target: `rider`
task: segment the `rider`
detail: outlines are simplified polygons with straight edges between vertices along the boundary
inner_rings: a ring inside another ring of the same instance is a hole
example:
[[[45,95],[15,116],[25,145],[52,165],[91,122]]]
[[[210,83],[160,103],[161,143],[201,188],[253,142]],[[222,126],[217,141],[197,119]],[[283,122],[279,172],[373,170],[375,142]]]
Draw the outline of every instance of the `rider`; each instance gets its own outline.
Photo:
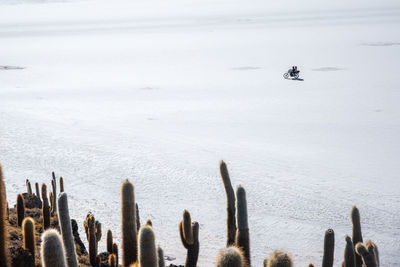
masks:
[[[290,74],[292,76],[293,76],[301,71],[298,71],[297,66],[292,66],[292,68]]]

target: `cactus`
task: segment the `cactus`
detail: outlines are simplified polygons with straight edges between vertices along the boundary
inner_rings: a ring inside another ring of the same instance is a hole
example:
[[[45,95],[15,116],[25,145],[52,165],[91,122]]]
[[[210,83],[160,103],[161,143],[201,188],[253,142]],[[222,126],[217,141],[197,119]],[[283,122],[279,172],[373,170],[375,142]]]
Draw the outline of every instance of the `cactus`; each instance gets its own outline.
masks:
[[[237,229],[236,240],[235,244],[242,249],[247,263],[250,267],[250,251],[249,234],[248,221],[247,206],[246,193],[243,187],[239,185],[236,192],[237,206]]]
[[[36,194],[39,199],[40,201],[41,199],[39,188],[39,184],[36,182],[35,184]]]
[[[64,188],[63,177],[60,177],[59,180],[60,189],[60,193],[64,192]]]
[[[361,255],[364,265],[362,266],[367,267],[379,267],[379,266],[376,255],[375,254],[376,250],[376,246],[372,241],[368,241],[370,242],[367,242],[367,246],[360,242],[356,244],[356,246],[355,250],[360,257]]]
[[[354,246],[350,237],[346,235],[345,239],[346,241],[346,245],[344,255],[344,267],[355,267],[355,255]]]
[[[96,240],[97,244],[101,239],[102,235],[101,227],[101,223],[100,222],[96,220],[95,223],[95,232]]]
[[[353,227],[353,231],[352,240],[354,246],[356,246],[356,244],[360,242],[362,243],[363,241],[361,229],[360,216],[360,214],[358,208],[355,206],[354,205],[351,211],[351,219]],[[356,263],[356,267],[362,267],[362,260],[360,256],[360,255],[355,254]]]
[[[106,244],[107,252],[112,253],[113,239],[112,231],[110,230],[107,231],[106,240]]]
[[[322,267],[331,267],[333,266],[334,256],[334,248],[335,242],[334,237],[334,233],[333,229],[329,229],[325,231],[324,246],[324,251],[323,258]]]
[[[50,206],[51,215],[54,215],[54,200],[53,193],[51,192],[49,192]]]
[[[116,260],[116,266],[119,266],[119,260],[118,245],[115,243],[114,242],[112,249],[112,253],[115,254]]]
[[[196,221],[191,224],[191,230],[193,238],[193,242],[191,245],[186,239],[186,237],[184,231],[184,223],[182,220],[179,225],[179,231],[181,240],[183,245],[187,250],[187,254],[186,258],[185,267],[196,267],[199,251],[199,241],[198,237],[199,233],[199,225]],[[190,216],[185,216],[185,212],[189,212],[185,210],[183,217],[183,220],[190,218]]]
[[[89,244],[89,258],[91,265],[96,266],[97,249],[96,230],[95,219],[93,215],[94,214],[89,213],[87,216],[84,224],[88,242]]]
[[[3,174],[2,170],[2,166],[0,163],[0,266],[3,267],[10,267],[11,265],[9,261],[9,249],[8,226],[8,220],[6,220],[6,215],[7,217],[9,216],[5,214],[8,206],[6,199],[6,191]]]
[[[41,253],[42,267],[66,267],[65,260],[64,250],[60,235],[58,233],[56,230],[51,229],[44,232],[42,236]]]
[[[293,265],[293,261],[291,257],[287,252],[281,251],[274,251],[267,260],[264,260],[264,267],[292,267]]]
[[[50,211],[49,202],[47,196],[47,188],[46,184],[42,184],[41,190],[42,198],[42,208],[43,226],[44,230],[47,230],[50,226]]]
[[[123,267],[127,267],[131,264],[137,261],[137,238],[136,213],[136,208],[134,191],[134,187],[132,183],[127,179],[123,183],[121,189],[122,216],[122,261]]]
[[[216,267],[242,267],[246,266],[246,262],[245,258],[241,249],[234,246],[230,246],[221,250],[218,254],[216,262]]]
[[[97,255],[96,258],[95,266],[98,267],[102,266],[101,265],[101,256],[99,255]]]
[[[184,210],[183,217],[183,232],[185,240],[189,245],[192,245],[194,243],[193,236],[191,218],[190,213],[186,210]]]
[[[140,220],[139,209],[137,202],[135,205],[136,207],[136,222],[137,232],[138,232],[141,226]]]
[[[33,219],[29,217],[28,217],[23,220],[22,226],[23,242],[23,247],[31,253],[32,257],[33,265],[35,262],[35,248],[36,244],[35,237],[35,223]]]
[[[117,267],[116,262],[116,258],[115,254],[110,254],[109,257],[109,266],[112,267]]]
[[[29,180],[30,179],[26,179],[27,194],[28,193],[30,195],[32,195],[32,191],[31,184]]]
[[[23,219],[24,219],[25,215],[25,211],[24,200],[22,194],[18,194],[17,199],[17,216],[18,226],[21,227]]]
[[[158,267],[165,267],[165,264],[164,253],[161,247],[159,246],[157,247],[158,263]]]
[[[71,220],[70,219],[68,203],[68,198],[66,193],[60,193],[58,200],[58,213],[57,211],[61,232],[64,246],[65,250],[65,254],[67,262],[67,267],[78,267],[76,256],[75,245],[72,232]]]
[[[139,247],[139,252],[138,250],[139,258],[139,266],[144,267],[156,267],[158,266],[158,262],[157,253],[155,242],[155,235],[153,230],[151,226],[145,225],[140,228],[138,237]]]
[[[52,203],[53,204],[52,209],[52,214],[56,213],[57,211],[57,188],[55,174],[56,173],[52,172]]]
[[[235,204],[236,198],[235,200],[235,195],[227,168],[225,161],[221,161],[220,164],[220,171],[226,194],[227,200],[227,247],[234,244],[235,243],[236,233],[236,217],[235,212],[236,214]]]
[[[372,241],[370,240],[368,240],[366,244],[366,246],[367,248],[372,247],[373,249],[374,254],[375,254],[377,266],[379,267],[380,263],[379,257],[379,253],[377,245]]]

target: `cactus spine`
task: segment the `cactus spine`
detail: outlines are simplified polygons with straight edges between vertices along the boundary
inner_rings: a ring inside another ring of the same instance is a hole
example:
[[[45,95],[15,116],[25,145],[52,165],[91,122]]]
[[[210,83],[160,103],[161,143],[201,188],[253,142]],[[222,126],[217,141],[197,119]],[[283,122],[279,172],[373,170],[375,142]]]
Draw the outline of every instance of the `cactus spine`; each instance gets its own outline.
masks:
[[[8,243],[9,241],[7,227],[8,229],[8,220],[6,220],[7,216],[6,213],[7,207],[6,196],[6,192],[3,174],[2,170],[2,166],[0,163],[0,266],[3,267],[7,267],[11,266],[9,262],[9,247]]]
[[[23,242],[24,249],[28,250],[31,254],[32,255],[33,265],[35,261],[35,248],[36,244],[35,237],[35,223],[33,219],[29,217],[28,217],[23,220],[22,226]]]
[[[122,261],[123,267],[127,267],[131,264],[137,261],[137,238],[136,213],[136,208],[134,191],[134,187],[132,183],[127,179],[123,183],[121,189],[122,216]]]
[[[153,230],[151,226],[146,225],[141,227],[139,233],[138,237],[139,247],[139,266],[144,267],[156,267],[158,266],[158,262],[157,253],[155,242],[155,235]]]
[[[322,267],[331,267],[333,266],[334,256],[334,246],[335,242],[334,237],[334,233],[333,229],[329,229],[325,231],[324,246],[324,251],[323,258]]]
[[[227,200],[227,247],[234,244],[235,243],[236,231],[236,217],[235,212],[236,214],[235,204],[236,198],[235,200],[235,195],[227,168],[225,161],[221,161],[220,164],[220,171],[226,194]]]
[[[355,255],[354,246],[350,237],[348,236],[345,237],[346,243],[346,245],[344,255],[344,267],[355,267]]]
[[[17,199],[17,216],[18,226],[20,227],[25,216],[25,212],[24,201],[22,194],[18,194]]]
[[[243,252],[239,248],[232,246],[220,250],[218,254],[216,262],[216,267],[241,267],[246,266],[246,261],[244,257]]]
[[[107,231],[106,240],[106,244],[107,252],[112,253],[113,240],[112,231],[110,230]]]
[[[68,267],[78,267],[76,256],[75,245],[72,232],[71,220],[70,219],[67,194],[65,193],[60,193],[58,200],[58,215],[60,226],[63,242],[65,249],[66,258]]]
[[[51,229],[44,232],[42,236],[41,253],[42,267],[66,267],[65,260],[64,250],[60,235],[58,233],[56,230]]]
[[[42,208],[43,226],[44,230],[48,229],[50,226],[50,211],[49,202],[47,196],[47,188],[46,184],[42,184],[41,190],[42,198]]]
[[[355,246],[360,242],[362,243],[363,241],[361,229],[360,216],[360,214],[358,208],[355,206],[354,205],[351,211],[351,219],[353,227],[353,231],[352,240],[354,246]],[[362,267],[362,260],[360,256],[360,255],[355,254],[356,263],[356,267]]]
[[[236,195],[237,203],[237,225],[236,246],[240,247],[243,251],[247,263],[250,267],[250,251],[249,234],[248,221],[247,206],[246,193],[243,187],[239,185],[237,189]]]
[[[187,241],[185,236],[184,229],[184,223],[182,220],[179,225],[179,231],[181,240],[183,245],[187,250],[187,254],[186,258],[185,267],[196,267],[198,258],[199,250],[199,241],[198,237],[199,233],[199,225],[196,221],[191,224],[191,230],[193,238],[193,243],[191,244]],[[190,219],[190,216],[185,216],[184,214],[183,219],[184,220]],[[185,212],[189,212],[185,210]]]
[[[264,267],[292,267],[293,265],[293,261],[291,257],[287,252],[281,251],[274,251],[267,260],[264,260]]]
[[[32,191],[31,184],[29,180],[30,179],[26,179],[27,194],[28,193],[30,195],[32,195]]]
[[[60,189],[60,193],[64,192],[64,188],[63,177],[60,177],[59,179]]]
[[[159,246],[157,247],[158,263],[158,267],[165,267],[165,264],[164,253],[161,247]]]
[[[35,186],[36,194],[39,199],[40,201],[41,199],[39,188],[39,185],[36,181]]]

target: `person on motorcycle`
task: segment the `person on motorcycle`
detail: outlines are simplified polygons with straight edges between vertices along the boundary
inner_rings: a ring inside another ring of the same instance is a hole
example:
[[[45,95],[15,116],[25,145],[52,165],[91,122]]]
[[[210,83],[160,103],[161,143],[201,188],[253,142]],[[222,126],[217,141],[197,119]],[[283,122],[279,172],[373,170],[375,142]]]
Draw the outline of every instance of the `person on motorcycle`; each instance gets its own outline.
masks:
[[[298,71],[297,66],[292,66],[292,67],[290,74],[291,78],[292,77],[299,73],[301,71]]]

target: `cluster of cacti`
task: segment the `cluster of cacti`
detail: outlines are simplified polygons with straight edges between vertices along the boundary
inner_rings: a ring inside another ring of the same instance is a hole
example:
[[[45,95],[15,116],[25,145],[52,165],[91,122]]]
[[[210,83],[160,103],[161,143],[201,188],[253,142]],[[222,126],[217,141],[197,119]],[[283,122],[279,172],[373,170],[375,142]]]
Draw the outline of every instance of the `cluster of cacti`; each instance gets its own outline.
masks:
[[[39,258],[43,267],[78,267],[80,260],[86,263],[79,255],[88,255],[90,266],[108,266],[115,267],[119,266],[119,251],[117,243],[114,243],[112,230],[108,230],[106,234],[106,246],[107,252],[98,254],[98,244],[102,236],[101,224],[90,211],[84,223],[85,231],[89,246],[88,254],[79,237],[76,221],[70,219],[67,195],[64,191],[64,180],[60,176],[59,183],[61,193],[57,196],[56,178],[53,171],[52,176],[52,190],[48,199],[46,184],[42,184],[41,192],[42,200],[41,220],[44,230],[40,229],[38,234],[35,228],[37,222],[32,218],[24,215],[31,216],[29,210],[25,212],[24,194],[18,194],[16,207],[13,211],[17,218],[15,224],[22,227],[22,233],[23,249],[29,253],[30,266],[36,266],[35,259]],[[122,245],[122,267],[165,267],[164,253],[160,246],[156,245],[152,220],[147,220],[146,225],[140,226],[139,208],[135,200],[134,186],[129,180],[125,180],[121,187]],[[227,198],[227,237],[226,248],[219,251],[215,264],[218,267],[250,267],[250,243],[246,194],[245,189],[239,185],[235,195],[226,165],[222,160],[220,170]],[[356,206],[351,209],[351,219],[353,226],[353,237],[345,236],[346,244],[342,266],[349,267],[379,267],[379,252],[375,243],[368,241],[364,245],[361,230],[360,213]],[[199,239],[199,224],[192,221],[190,211],[184,210],[182,219],[179,224],[179,234],[183,245],[187,250],[185,267],[197,267],[200,246]],[[2,168],[0,164],[0,267],[13,267],[9,257],[7,229],[9,225],[8,212]],[[333,229],[328,229],[325,233],[322,261],[322,267],[332,267],[334,263],[335,236]],[[284,251],[274,251],[264,262],[264,267],[293,267],[293,260],[289,253]],[[29,180],[27,178],[26,183],[28,195],[33,195]],[[36,240],[41,240],[40,249],[40,257],[36,252]],[[38,183],[35,183],[36,195],[40,198]],[[55,222],[59,225],[60,233],[56,230]],[[51,213],[58,215],[51,219]],[[39,233],[43,232],[39,239]],[[310,263],[309,267],[315,266]]]

